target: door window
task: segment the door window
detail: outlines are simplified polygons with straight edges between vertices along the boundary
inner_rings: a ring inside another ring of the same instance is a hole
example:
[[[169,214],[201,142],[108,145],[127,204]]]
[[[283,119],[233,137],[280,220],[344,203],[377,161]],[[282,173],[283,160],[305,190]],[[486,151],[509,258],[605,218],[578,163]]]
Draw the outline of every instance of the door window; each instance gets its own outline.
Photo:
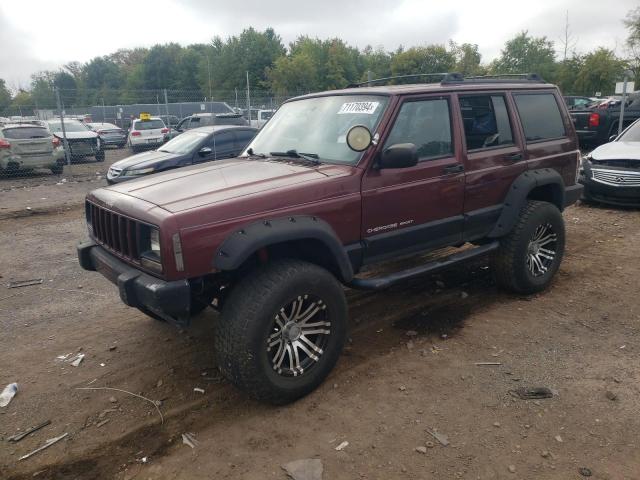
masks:
[[[232,132],[221,132],[214,135],[210,142],[210,146],[214,152],[216,158],[222,158],[227,157],[232,155],[234,151],[234,136]]]
[[[564,125],[560,111],[554,95],[552,93],[515,94],[514,97],[527,142],[533,142],[564,137],[566,134]]]
[[[473,150],[510,145],[514,144],[512,130],[504,97],[500,95],[480,95],[476,96],[465,96],[460,98],[460,105],[463,121],[467,150]]]
[[[407,102],[402,105],[392,129],[385,143],[385,148],[402,143],[412,143],[416,145],[419,158],[423,160],[438,157],[453,155],[453,149],[449,103],[446,99],[433,99]]]

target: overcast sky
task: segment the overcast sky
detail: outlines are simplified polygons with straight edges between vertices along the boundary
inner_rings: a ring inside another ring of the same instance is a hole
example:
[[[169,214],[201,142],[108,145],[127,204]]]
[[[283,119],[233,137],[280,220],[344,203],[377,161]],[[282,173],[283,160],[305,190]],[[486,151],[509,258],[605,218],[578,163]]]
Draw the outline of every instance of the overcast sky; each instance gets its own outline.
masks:
[[[484,62],[489,62],[498,55],[506,40],[525,29],[535,36],[545,35],[556,43],[556,48],[561,51],[560,39],[563,35],[567,10],[577,50],[584,52],[599,46],[611,48],[622,55],[626,33],[622,21],[627,12],[640,4],[637,0],[527,0],[459,0],[455,1],[437,0],[312,0],[247,0],[233,1],[197,0],[109,1],[71,0],[55,3],[31,0],[0,2],[0,78],[5,79],[10,87],[28,86],[30,73],[44,69],[54,69],[72,60],[85,62],[94,57],[111,53],[118,49],[172,42],[183,44],[207,42],[216,35],[225,37],[239,33],[249,25],[259,29],[273,27],[286,44],[302,34],[324,38],[337,36],[358,47],[369,45],[394,50],[398,45],[411,46],[449,41],[478,43]]]

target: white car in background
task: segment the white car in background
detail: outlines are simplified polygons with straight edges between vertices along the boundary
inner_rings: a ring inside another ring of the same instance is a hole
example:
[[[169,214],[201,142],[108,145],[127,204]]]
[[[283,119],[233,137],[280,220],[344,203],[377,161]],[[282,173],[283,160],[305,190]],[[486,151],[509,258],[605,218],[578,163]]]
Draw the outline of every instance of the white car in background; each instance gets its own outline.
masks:
[[[258,110],[255,114],[252,110],[252,118],[250,122],[251,126],[256,128],[260,128],[272,117],[276,110]]]
[[[165,140],[165,136],[169,131],[162,119],[158,117],[150,117],[147,119],[137,119],[133,120],[128,136],[128,144],[133,152],[144,149],[154,149],[163,144]]]

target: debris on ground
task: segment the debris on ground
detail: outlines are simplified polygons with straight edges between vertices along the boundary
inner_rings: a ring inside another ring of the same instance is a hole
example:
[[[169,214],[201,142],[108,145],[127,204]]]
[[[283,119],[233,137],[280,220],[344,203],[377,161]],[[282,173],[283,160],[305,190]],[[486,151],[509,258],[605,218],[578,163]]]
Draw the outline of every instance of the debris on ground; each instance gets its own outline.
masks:
[[[461,291],[461,298],[464,299],[468,298],[469,294],[468,296],[468,293],[463,291],[462,293]]]
[[[498,362],[476,362],[475,365],[478,366],[498,366],[502,365],[502,363]]]
[[[447,436],[436,431],[433,431],[428,429],[425,431],[438,441],[441,445],[445,446],[449,446],[449,441]]]
[[[7,288],[17,288],[41,284],[43,283],[43,279],[41,278],[39,279],[34,279],[18,281],[13,281],[8,284],[7,283]]]
[[[106,419],[96,424],[96,427],[99,428],[101,427],[110,421],[110,419]]]
[[[409,330],[405,332],[405,335],[408,336],[413,337],[418,335],[418,332],[414,330]]]
[[[427,441],[425,444],[426,447],[429,448],[434,448],[435,446],[434,442],[430,441]]]
[[[549,458],[551,455],[549,451],[545,450],[544,450],[539,454],[544,458]]]
[[[516,472],[516,468],[515,465],[509,465],[508,467],[508,471],[511,473],[515,473]]]
[[[592,475],[592,470],[586,467],[580,467],[578,470],[579,474],[585,477],[591,477]]]
[[[341,451],[345,449],[349,444],[349,442],[348,441],[344,441],[341,443],[336,447],[335,448],[336,451]]]
[[[554,437],[557,442],[562,443],[563,441],[562,437],[559,435],[557,435]]]
[[[49,439],[40,447],[33,451],[19,458],[19,461],[29,458],[34,455],[48,448],[68,436],[68,433],[65,433],[59,436]]]
[[[75,367],[78,367],[83,360],[85,356],[85,354],[83,353],[78,353],[71,361],[70,359],[70,364]]]
[[[204,394],[205,392],[205,390],[201,388],[195,387],[193,390],[194,392]]]
[[[9,384],[5,387],[0,395],[0,407],[6,407],[11,401],[17,392],[18,390],[18,384],[14,382],[14,383]]]
[[[516,397],[524,400],[537,399],[551,398],[554,396],[552,391],[548,388],[544,387],[520,387],[509,392]]]
[[[320,459],[303,459],[299,460],[293,461],[283,465],[281,467],[292,480],[322,480],[323,470],[323,465]]]
[[[45,421],[29,428],[23,432],[12,436],[6,439],[11,442],[18,442],[27,436],[52,423],[49,419]]]
[[[109,398],[109,402],[112,403],[117,403],[117,398],[113,396],[112,396],[110,397]]]
[[[419,446],[415,448],[415,452],[416,451],[419,453],[426,454],[427,450],[428,449],[424,446]]]
[[[607,390],[605,394],[606,398],[612,401],[614,401],[618,399],[617,394],[611,391]]]
[[[193,449],[197,446],[199,442],[195,439],[195,435],[192,433],[183,433],[182,436],[182,440],[183,444],[187,445]]]
[[[100,390],[115,391],[123,393],[139,398],[148,402],[152,404],[155,408],[159,415],[161,420],[161,424],[164,424],[164,418],[157,402],[141,395],[136,394],[132,392],[122,389],[111,387],[77,387],[76,390]]]

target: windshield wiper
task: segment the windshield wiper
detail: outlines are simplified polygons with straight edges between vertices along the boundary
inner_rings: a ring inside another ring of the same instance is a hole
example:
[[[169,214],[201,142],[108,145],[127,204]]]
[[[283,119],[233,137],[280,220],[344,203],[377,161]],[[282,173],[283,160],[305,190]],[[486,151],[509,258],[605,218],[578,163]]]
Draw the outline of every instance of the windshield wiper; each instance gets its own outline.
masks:
[[[295,149],[291,149],[284,152],[270,152],[270,155],[279,157],[301,158],[316,164],[320,164],[319,157],[316,153],[305,153],[299,152]]]

